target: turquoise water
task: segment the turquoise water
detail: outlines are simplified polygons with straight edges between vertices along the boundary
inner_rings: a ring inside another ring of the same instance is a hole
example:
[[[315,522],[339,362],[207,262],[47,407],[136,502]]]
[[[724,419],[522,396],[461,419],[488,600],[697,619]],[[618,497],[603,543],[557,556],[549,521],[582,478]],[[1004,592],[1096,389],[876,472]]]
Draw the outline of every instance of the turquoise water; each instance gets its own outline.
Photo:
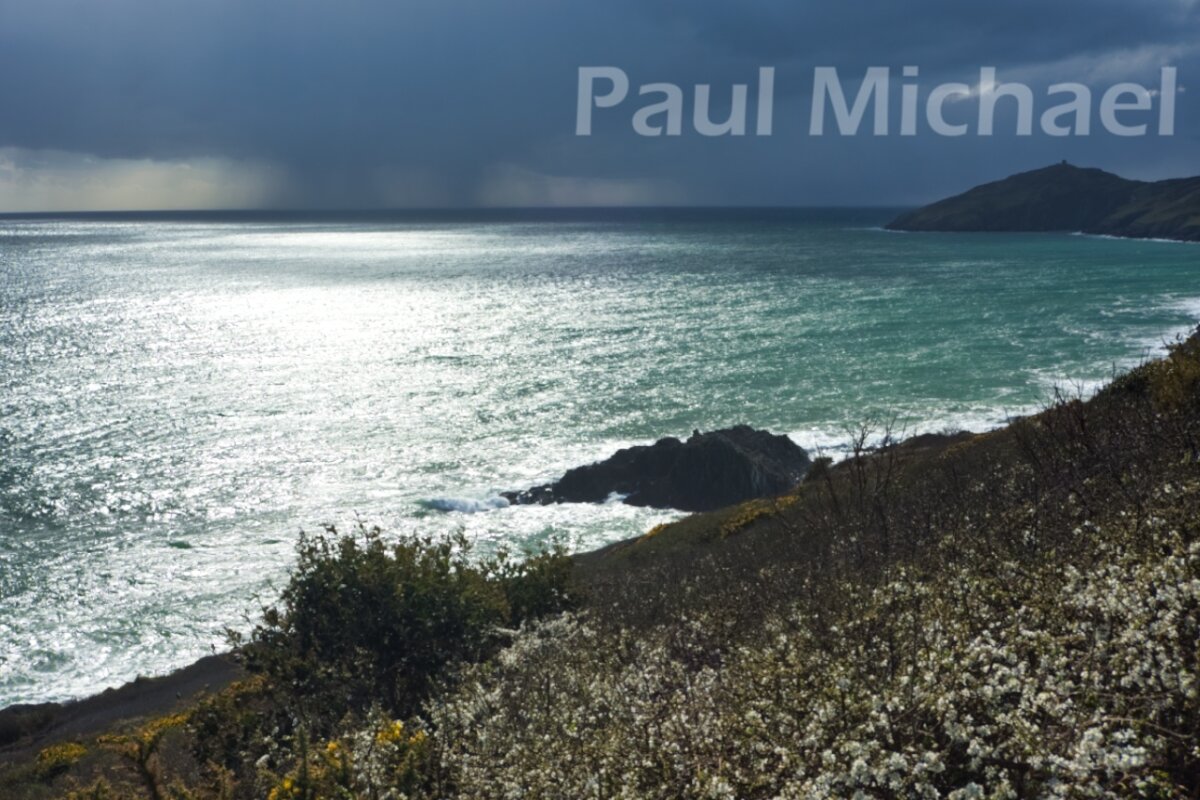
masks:
[[[463,531],[486,547],[562,538],[578,549],[633,535],[672,515],[623,505],[490,508],[498,491],[537,483],[631,443],[743,422],[785,432],[807,447],[837,454],[849,425],[896,414],[910,431],[992,427],[1041,403],[1056,383],[1089,388],[1154,351],[1200,317],[1200,247],[1055,235],[891,234],[878,229],[888,212],[724,212],[392,217],[241,217],[0,220],[0,704],[69,698],[179,666],[221,644],[221,628],[238,624],[284,580],[298,530],[361,519],[395,530]]]

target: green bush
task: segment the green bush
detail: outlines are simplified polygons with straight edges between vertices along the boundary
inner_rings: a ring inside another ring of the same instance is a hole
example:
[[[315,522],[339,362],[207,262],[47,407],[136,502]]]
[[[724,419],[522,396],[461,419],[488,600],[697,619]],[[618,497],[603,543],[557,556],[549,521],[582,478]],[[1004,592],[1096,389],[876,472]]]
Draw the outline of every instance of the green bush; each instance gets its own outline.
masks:
[[[573,581],[574,563],[560,546],[540,552],[526,552],[522,560],[513,563],[504,552],[489,565],[498,580],[508,606],[509,626],[519,626],[523,622],[577,607],[580,591]]]
[[[505,629],[519,625],[523,620],[564,609],[571,603],[571,561],[558,549],[515,561],[503,556],[493,559],[473,559],[469,543],[463,538],[404,537],[389,543],[378,528],[359,527],[354,535],[343,536],[330,526],[322,536],[301,536],[296,568],[276,607],[267,609],[243,650],[248,669],[264,675],[275,690],[283,692],[307,724],[336,721],[342,714],[378,704],[398,718],[413,715],[447,665],[484,659],[506,640]]]

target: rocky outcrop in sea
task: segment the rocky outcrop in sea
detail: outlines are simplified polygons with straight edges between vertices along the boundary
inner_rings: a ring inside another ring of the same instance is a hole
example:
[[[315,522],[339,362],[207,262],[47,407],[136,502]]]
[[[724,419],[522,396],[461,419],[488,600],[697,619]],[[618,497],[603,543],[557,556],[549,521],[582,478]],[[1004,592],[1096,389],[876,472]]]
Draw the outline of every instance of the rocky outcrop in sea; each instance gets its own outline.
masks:
[[[812,463],[806,451],[786,437],[743,425],[705,433],[696,431],[685,441],[670,436],[650,445],[622,449],[604,461],[570,470],[557,481],[522,491],[506,492],[502,495],[513,504],[601,503],[616,495],[630,505],[693,511],[707,511],[759,498],[777,495],[793,489],[804,477]]]

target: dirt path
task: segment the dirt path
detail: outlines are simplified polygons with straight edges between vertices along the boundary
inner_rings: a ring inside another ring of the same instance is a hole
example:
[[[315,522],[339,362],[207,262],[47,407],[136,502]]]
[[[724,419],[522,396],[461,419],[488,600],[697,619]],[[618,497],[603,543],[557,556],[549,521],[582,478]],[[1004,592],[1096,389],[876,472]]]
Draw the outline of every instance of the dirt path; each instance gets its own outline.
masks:
[[[140,678],[121,687],[81,700],[64,703],[15,706],[0,710],[0,763],[24,759],[46,745],[59,741],[101,733],[124,721],[168,714],[186,705],[202,693],[217,691],[243,676],[244,672],[228,654],[204,657],[186,668],[158,678]]]

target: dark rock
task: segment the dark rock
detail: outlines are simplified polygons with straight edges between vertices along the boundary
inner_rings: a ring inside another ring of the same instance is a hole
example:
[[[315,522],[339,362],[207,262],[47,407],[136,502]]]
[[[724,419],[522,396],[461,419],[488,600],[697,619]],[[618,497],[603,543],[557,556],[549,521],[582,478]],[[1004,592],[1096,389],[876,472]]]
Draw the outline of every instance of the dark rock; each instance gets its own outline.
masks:
[[[630,505],[693,511],[707,511],[753,499],[781,494],[797,486],[812,464],[806,452],[787,437],[743,426],[706,433],[695,432],[686,442],[669,436],[651,445],[622,449],[605,461],[569,470],[559,481],[520,492],[503,493],[514,504],[545,504],[569,502],[603,502],[616,492]]]

